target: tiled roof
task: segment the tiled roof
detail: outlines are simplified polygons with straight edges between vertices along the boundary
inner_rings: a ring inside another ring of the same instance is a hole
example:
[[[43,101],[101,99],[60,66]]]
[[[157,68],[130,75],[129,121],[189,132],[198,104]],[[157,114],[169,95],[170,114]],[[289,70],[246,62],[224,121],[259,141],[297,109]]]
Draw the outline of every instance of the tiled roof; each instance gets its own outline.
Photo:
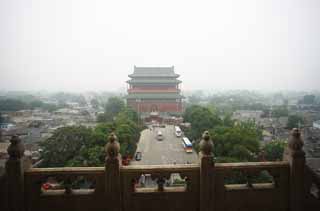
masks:
[[[179,75],[174,73],[174,66],[170,67],[138,67],[134,66],[134,73],[129,75],[129,77],[176,77],[174,78],[179,77]]]
[[[127,83],[132,84],[163,84],[161,83],[166,84],[176,84],[181,83],[181,81],[176,79],[153,79],[149,78],[151,79],[142,78],[136,79],[138,78],[133,78],[135,79],[128,80]]]
[[[178,99],[185,98],[181,95],[176,93],[151,93],[153,94],[147,93],[132,93],[126,96],[127,99]]]

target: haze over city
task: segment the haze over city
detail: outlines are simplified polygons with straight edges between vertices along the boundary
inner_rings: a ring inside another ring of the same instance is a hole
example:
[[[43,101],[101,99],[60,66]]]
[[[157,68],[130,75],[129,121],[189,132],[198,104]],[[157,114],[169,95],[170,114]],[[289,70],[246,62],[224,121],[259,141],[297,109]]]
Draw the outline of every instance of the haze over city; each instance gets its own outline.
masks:
[[[319,24],[320,12],[320,2],[315,0],[251,1],[247,0],[207,1],[95,1],[69,0],[59,1],[39,0],[1,0],[0,5],[0,72],[0,90],[38,90],[61,91],[112,90],[126,87],[127,74],[132,73],[134,65],[141,66],[175,66],[175,72],[181,75],[184,90],[201,89],[237,89],[280,90],[319,90],[320,44],[317,40],[320,36]]]

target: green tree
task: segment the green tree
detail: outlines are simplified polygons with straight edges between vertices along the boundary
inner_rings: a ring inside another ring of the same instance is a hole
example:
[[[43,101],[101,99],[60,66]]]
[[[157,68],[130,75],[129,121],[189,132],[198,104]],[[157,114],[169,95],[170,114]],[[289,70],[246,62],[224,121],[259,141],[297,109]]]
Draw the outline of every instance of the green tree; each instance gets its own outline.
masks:
[[[27,109],[29,108],[29,105],[26,103],[20,100],[12,99],[3,99],[5,100],[0,100],[0,111],[17,111]]]
[[[122,111],[124,110],[125,106],[123,99],[122,99],[118,97],[110,97],[108,100],[108,101],[105,106],[105,110],[104,114],[99,115],[98,118],[98,122],[104,122],[113,121],[116,116]]]
[[[95,132],[100,133],[109,133],[114,130],[115,131],[119,141],[121,145],[120,152],[123,156],[133,156],[135,152],[137,146],[137,142],[138,142],[140,137],[140,133],[142,129],[142,126],[138,124],[139,122],[139,118],[137,113],[130,108],[126,107],[127,108],[123,108],[116,116],[115,115],[112,121],[107,121],[107,123],[100,124],[96,127]]]
[[[287,106],[277,106],[277,108],[276,106],[272,112],[272,116],[277,118],[281,117],[285,117],[288,116],[289,112]]]
[[[108,101],[105,107],[105,112],[113,116],[113,117],[117,115],[118,113],[124,109],[124,103],[123,99],[122,99],[118,97],[110,97],[108,100]]]
[[[90,102],[92,106],[94,109],[98,109],[100,105],[99,101],[95,98],[93,98]]]
[[[71,127],[65,127],[57,129],[50,138],[45,141],[40,143],[42,150],[41,156],[43,160],[43,165],[47,167],[59,167],[64,166],[71,163],[75,163],[75,161],[82,161],[81,165],[84,165],[83,161],[87,160],[87,158],[82,156],[86,152],[83,152],[87,150],[91,147],[95,145],[100,142],[94,139],[97,137],[94,137],[91,129],[81,126],[75,126]],[[79,165],[81,163],[76,163]]]
[[[259,151],[261,136],[261,130],[257,128],[254,122],[248,121],[250,122],[242,122],[235,124],[231,127],[227,127],[221,126],[210,130],[215,144],[214,151],[215,155],[221,160],[238,161],[254,161],[256,158]]]
[[[282,160],[284,150],[288,143],[283,140],[274,140],[270,142],[265,144],[263,147],[263,150],[265,155],[265,159],[268,161],[277,161]]]
[[[121,145],[121,149],[120,150],[122,155],[129,156],[133,156],[137,147],[137,141],[138,143],[140,137],[140,133],[142,129],[141,126],[136,123],[130,119],[130,116],[124,114],[126,114],[125,110],[117,115],[115,122],[116,133],[118,137],[119,141]]]
[[[44,103],[43,102],[39,100],[35,100],[35,101],[30,102],[30,104],[29,104],[32,109],[36,108],[40,108],[44,106]]]
[[[139,122],[139,118],[138,113],[131,108],[130,107],[126,107],[119,113],[118,113],[115,119],[118,120],[119,118],[121,122],[121,120],[125,120],[127,119],[133,122],[138,124]]]
[[[290,115],[288,118],[287,128],[290,129],[295,128],[299,128],[299,126],[301,126],[304,122],[302,117],[298,115]]]
[[[191,123],[191,128],[190,130],[186,132],[187,136],[193,140],[196,139],[200,138],[203,131],[208,130],[216,126],[220,125],[222,121],[221,120],[218,115],[212,112],[213,111],[205,107],[197,105],[194,105],[187,108],[184,114],[184,120]]]
[[[95,134],[97,134],[104,135],[106,139],[107,137],[107,135],[111,133],[111,132],[115,130],[115,126],[114,123],[110,122],[107,123],[100,123],[96,126],[94,130]]]
[[[4,123],[5,120],[4,117],[3,118],[1,111],[0,114],[0,123]]]

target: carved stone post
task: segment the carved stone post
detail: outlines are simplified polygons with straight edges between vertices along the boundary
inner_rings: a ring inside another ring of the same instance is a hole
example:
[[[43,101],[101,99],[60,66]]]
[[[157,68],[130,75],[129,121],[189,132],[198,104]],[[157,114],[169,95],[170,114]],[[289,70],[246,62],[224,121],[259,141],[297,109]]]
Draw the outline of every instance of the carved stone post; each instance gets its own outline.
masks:
[[[5,165],[6,170],[6,174],[8,189],[8,207],[10,211],[20,211],[24,210],[24,169],[23,164],[24,146],[21,141],[22,140],[16,135],[12,137],[10,141],[11,143],[7,150],[9,157]]]
[[[106,154],[105,173],[105,186],[106,196],[111,203],[106,204],[108,205],[107,210],[114,211],[121,211],[122,204],[121,197],[121,188],[120,173],[121,157],[119,153],[120,147],[119,143],[115,134],[111,133],[107,140],[109,140],[105,147]]]
[[[211,139],[208,130],[203,133],[202,139],[200,143],[200,150],[199,154],[200,164],[200,211],[213,211],[214,209],[214,156],[212,152],[213,148],[213,143]]]
[[[304,181],[305,163],[305,154],[303,150],[302,151],[303,143],[299,129],[294,128],[291,132],[288,143],[288,147],[285,149],[284,156],[284,160],[288,161],[290,166],[290,200],[289,202],[290,210],[295,211],[303,211],[304,185]]]

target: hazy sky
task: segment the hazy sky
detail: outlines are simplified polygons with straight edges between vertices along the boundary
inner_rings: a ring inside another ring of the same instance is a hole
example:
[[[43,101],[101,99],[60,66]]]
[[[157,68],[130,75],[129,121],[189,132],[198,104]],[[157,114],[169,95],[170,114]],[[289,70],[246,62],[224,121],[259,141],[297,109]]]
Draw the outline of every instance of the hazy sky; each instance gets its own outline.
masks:
[[[207,1],[149,0],[108,1],[99,0],[0,0],[0,90],[61,90],[74,91],[97,90],[115,90],[126,86],[127,75],[133,72],[133,66],[175,66],[175,71],[181,75],[182,87],[187,90],[196,89],[264,89],[271,90],[286,89],[303,90],[320,89],[320,0],[211,0]]]

